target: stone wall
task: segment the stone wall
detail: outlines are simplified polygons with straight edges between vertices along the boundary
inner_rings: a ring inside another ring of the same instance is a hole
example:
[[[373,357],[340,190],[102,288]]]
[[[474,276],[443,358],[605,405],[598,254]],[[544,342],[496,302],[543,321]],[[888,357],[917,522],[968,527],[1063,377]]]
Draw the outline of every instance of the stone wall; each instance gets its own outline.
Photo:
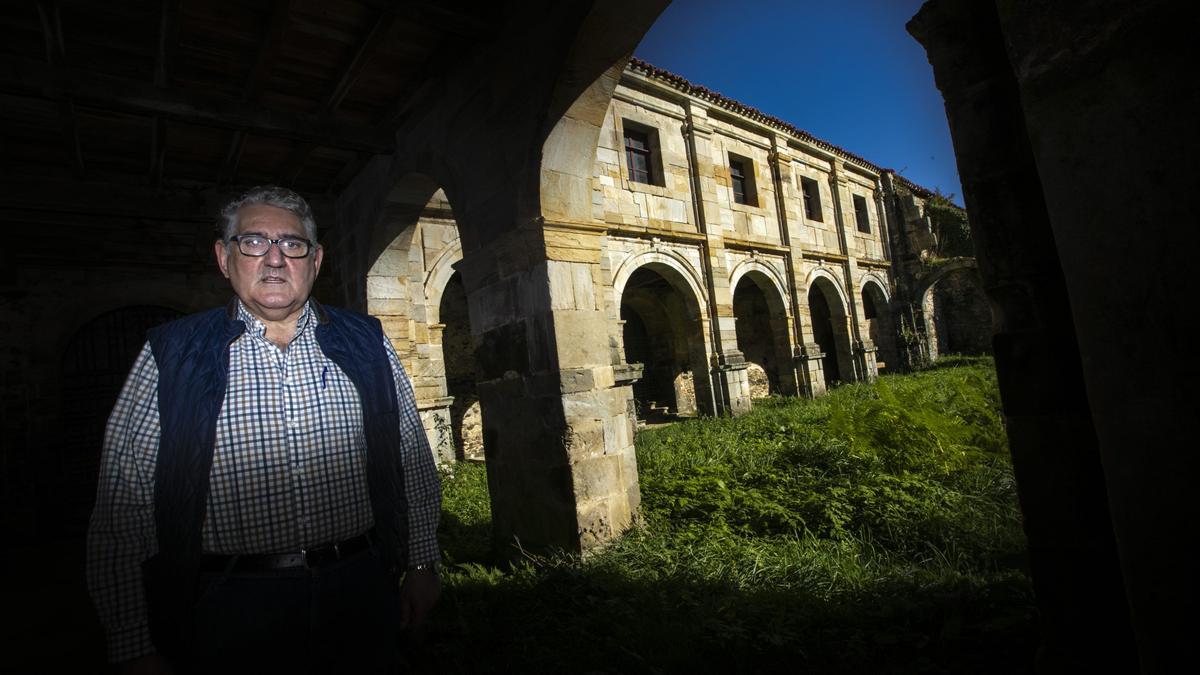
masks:
[[[889,225],[888,199],[899,199],[889,174],[866,161],[738,107],[636,63],[624,70],[600,121],[593,162],[591,214],[602,237],[572,237],[570,258],[598,259],[599,267],[574,269],[570,263],[548,262],[549,281],[567,297],[599,295],[594,328],[607,339],[606,362],[623,372],[640,363],[640,381],[632,380],[635,411],[676,415],[737,413],[748,409],[751,397],[772,393],[816,395],[826,388],[826,380],[851,381],[874,378],[879,366],[898,368],[894,313],[896,238],[913,237],[908,219]],[[440,456],[466,456],[466,412],[479,398],[467,383],[480,376],[444,354],[477,349],[485,327],[450,324],[478,320],[481,314],[432,320],[462,250],[450,201],[438,190],[420,217],[385,250],[368,281],[369,306],[377,307],[414,378],[423,407],[447,419],[457,450]],[[647,147],[646,175],[633,180],[625,137],[632,132]],[[744,204],[734,197],[731,162],[740,162],[746,183]],[[543,182],[543,202],[566,205],[567,194],[555,195],[557,180]],[[813,319],[810,290],[818,289],[826,316]],[[919,213],[924,202],[907,191],[912,210]],[[870,317],[862,301],[869,286],[873,295]],[[554,154],[550,163],[569,167],[573,162]],[[735,303],[739,283],[748,295]],[[431,440],[444,438],[431,426]],[[403,258],[407,267],[386,262]]]

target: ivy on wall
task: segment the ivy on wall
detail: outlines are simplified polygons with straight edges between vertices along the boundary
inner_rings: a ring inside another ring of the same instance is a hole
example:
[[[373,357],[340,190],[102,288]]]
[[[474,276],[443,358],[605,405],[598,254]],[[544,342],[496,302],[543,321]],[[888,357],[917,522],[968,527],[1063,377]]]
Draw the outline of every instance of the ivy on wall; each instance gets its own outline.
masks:
[[[936,258],[971,257],[975,255],[972,237],[966,212],[953,204],[947,196],[937,193],[928,202],[925,210],[930,219],[933,232],[937,238]]]

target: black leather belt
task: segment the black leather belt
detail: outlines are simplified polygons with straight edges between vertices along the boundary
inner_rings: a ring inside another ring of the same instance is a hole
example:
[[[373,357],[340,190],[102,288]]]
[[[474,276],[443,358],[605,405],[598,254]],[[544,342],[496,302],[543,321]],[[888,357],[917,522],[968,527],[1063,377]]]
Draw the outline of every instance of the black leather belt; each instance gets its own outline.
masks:
[[[255,572],[292,569],[316,569],[328,564],[354,556],[371,548],[373,541],[371,531],[361,535],[333,544],[302,550],[297,552],[266,554],[228,555],[206,554],[201,557],[200,571],[228,573],[245,572]]]

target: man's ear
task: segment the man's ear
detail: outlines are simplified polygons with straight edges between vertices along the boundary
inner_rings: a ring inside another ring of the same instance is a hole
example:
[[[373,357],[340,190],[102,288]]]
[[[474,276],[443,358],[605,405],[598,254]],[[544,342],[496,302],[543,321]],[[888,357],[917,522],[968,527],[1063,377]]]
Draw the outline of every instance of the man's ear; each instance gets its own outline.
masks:
[[[229,250],[228,243],[221,239],[214,241],[214,252],[218,266],[225,278],[229,278],[228,265]]]
[[[315,249],[313,262],[314,266],[314,277],[318,276],[323,259],[323,247],[318,244]]]

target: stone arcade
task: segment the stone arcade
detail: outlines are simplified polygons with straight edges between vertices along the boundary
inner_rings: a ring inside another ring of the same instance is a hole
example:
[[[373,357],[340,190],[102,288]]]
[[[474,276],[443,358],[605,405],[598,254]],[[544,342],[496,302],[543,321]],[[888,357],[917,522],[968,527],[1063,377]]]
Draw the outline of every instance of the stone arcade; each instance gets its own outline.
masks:
[[[631,433],[637,405],[681,413],[743,410],[750,399],[749,370],[772,391],[813,394],[832,379],[851,380],[904,359],[908,346],[881,337],[945,318],[954,301],[914,302],[928,286],[903,268],[924,248],[919,188],[794,130],[626,59],[666,2],[493,3],[474,7],[376,0],[3,2],[0,217],[8,234],[0,277],[1,420],[5,543],[47,540],[80,527],[91,460],[107,400],[147,324],[218,304],[226,297],[208,259],[213,207],[243,185],[289,183],[313,198],[332,261],[318,295],[382,315],[424,382],[428,417],[467,417],[478,399],[498,538],[578,549],[604,541],[630,524],[639,503]],[[1196,593],[1192,560],[1179,552],[1195,525],[1195,363],[1190,357],[1196,124],[1200,110],[1194,32],[1178,1],[1132,3],[930,0],[909,27],[928,52],[953,132],[984,292],[993,308],[994,347],[1045,637],[1041,657],[1045,672],[1168,671],[1191,658]],[[978,337],[951,329],[945,348]],[[467,340],[480,358],[463,365]]]
[[[970,258],[933,268],[925,264],[934,240],[923,208],[932,193],[799,129],[638,60],[623,69],[601,123],[597,147],[554,148],[557,154],[593,155],[589,220],[544,219],[536,224],[545,240],[552,317],[569,317],[574,331],[605,338],[604,355],[591,342],[572,340],[559,347],[561,358],[588,365],[576,378],[609,382],[591,414],[603,421],[603,455],[627,454],[636,420],[745,412],[755,395],[819,395],[833,383],[873,379],[879,371],[903,367],[896,331],[903,320],[930,334],[926,350],[986,352],[990,347],[958,338],[963,331],[990,334],[986,298],[966,296],[967,308],[954,305],[964,294],[938,294],[956,270],[976,271]],[[485,402],[480,425],[480,388],[519,371],[495,371],[490,379],[475,371],[470,340],[472,322],[493,323],[505,305],[486,303],[468,312],[463,277],[472,274],[446,190],[438,189],[420,211],[382,220],[376,228],[393,237],[366,272],[366,307],[381,320],[413,377],[430,441],[443,461],[481,457],[484,430],[521,420],[496,420]],[[543,186],[542,201],[558,208],[569,197],[551,179]],[[896,274],[915,295],[896,299]]]
[[[621,12],[610,5],[576,17],[586,35],[562,68],[569,88],[509,86],[507,98],[480,103],[468,89],[400,95],[398,74],[424,68],[384,43],[434,29],[454,39],[488,32],[488,19],[462,13],[426,14],[346,1],[335,32],[302,4],[273,14],[243,6],[237,19],[264,30],[261,42],[222,29],[219,3],[187,3],[179,14],[148,4],[114,17],[85,3],[8,9],[13,39],[30,53],[9,58],[8,148],[12,166],[3,201],[9,228],[28,234],[12,265],[5,311],[11,387],[3,418],[9,438],[49,439],[49,454],[32,454],[32,439],[6,450],[8,519],[18,532],[52,520],[80,527],[89,507],[102,422],[147,326],[224,301],[225,291],[206,257],[214,205],[249,184],[282,180],[306,192],[315,206],[329,260],[317,296],[379,316],[411,375],[431,443],[443,461],[487,457],[497,540],[582,549],[607,541],[634,522],[640,496],[632,442],[638,417],[740,414],[751,407],[751,378],[758,393],[817,396],[833,383],[870,379],[900,359],[894,332],[904,315],[924,328],[921,302],[896,302],[894,276],[909,277],[925,242],[904,232],[929,228],[921,208],[929,192],[792,126],[626,56],[638,34],[615,43],[605,31]],[[503,42],[447,61],[448,79],[491,72],[496,83],[526,81],[529,69],[563,61],[549,52],[537,63]],[[126,55],[105,36],[153,21],[161,37]],[[302,59],[292,46],[306,42],[343,70]],[[548,127],[529,126],[536,104],[560,111]],[[209,61],[209,52],[251,56],[247,61]],[[94,56],[88,65],[66,56],[75,51]],[[57,251],[63,235],[82,245]],[[289,73],[311,78],[305,90]]]

